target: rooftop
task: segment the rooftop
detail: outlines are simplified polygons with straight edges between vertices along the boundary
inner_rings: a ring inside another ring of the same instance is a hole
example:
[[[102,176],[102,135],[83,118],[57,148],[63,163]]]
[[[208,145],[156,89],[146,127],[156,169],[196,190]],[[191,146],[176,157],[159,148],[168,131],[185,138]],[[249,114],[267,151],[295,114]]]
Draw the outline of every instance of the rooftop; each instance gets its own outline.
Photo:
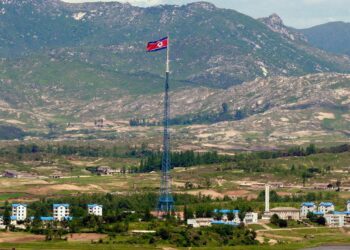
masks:
[[[269,210],[275,212],[282,211],[287,211],[298,212],[300,211],[296,208],[292,207],[277,207]]]
[[[55,208],[63,206],[64,207],[69,208],[69,204],[53,204],[54,209]]]
[[[225,214],[232,213],[239,213],[239,210],[235,210],[223,209],[214,209],[214,213],[221,213]]]
[[[102,209],[103,205],[97,204],[88,204],[88,206],[87,204],[88,208],[97,207],[101,207]]]
[[[341,214],[339,215],[350,215],[350,211],[334,211],[333,214],[337,215]]]
[[[305,202],[301,204],[303,205],[301,206],[311,207],[315,206],[315,203],[313,202]]]
[[[227,225],[234,226],[238,226],[238,224],[230,221],[227,222],[223,221],[219,220],[221,221],[212,220],[214,221],[211,221],[211,224],[214,225]]]
[[[331,202],[321,202],[319,206],[323,206],[328,207],[333,206],[335,205]]]
[[[22,204],[18,203],[16,204],[12,204],[12,207],[16,207],[21,206],[27,207],[27,204]]]

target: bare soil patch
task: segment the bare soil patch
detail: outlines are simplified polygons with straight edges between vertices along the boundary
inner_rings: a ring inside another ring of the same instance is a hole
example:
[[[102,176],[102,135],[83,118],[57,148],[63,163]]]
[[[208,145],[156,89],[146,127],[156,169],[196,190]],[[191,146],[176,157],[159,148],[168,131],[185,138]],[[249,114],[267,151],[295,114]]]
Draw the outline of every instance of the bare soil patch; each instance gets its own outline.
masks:
[[[98,240],[102,238],[106,238],[108,236],[104,234],[90,233],[76,233],[68,235],[68,241],[85,241]]]
[[[316,116],[316,117],[318,120],[331,119],[335,119],[335,115],[333,113],[319,112]]]
[[[213,198],[224,198],[224,194],[217,192],[213,190],[194,190],[192,191],[187,191],[186,193],[193,195],[197,195],[202,194],[202,195],[211,196]]]
[[[41,235],[34,235],[21,233],[11,232],[1,232],[0,235],[0,242],[3,243],[24,243],[36,241],[43,241],[45,238],[45,236]]]

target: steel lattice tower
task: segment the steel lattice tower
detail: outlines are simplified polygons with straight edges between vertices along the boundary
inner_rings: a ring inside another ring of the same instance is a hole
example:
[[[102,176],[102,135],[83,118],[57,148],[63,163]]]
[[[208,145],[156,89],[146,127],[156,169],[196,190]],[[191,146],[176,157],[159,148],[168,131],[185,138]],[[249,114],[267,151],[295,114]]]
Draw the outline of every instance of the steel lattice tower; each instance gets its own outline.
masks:
[[[174,211],[174,201],[171,190],[171,179],[170,172],[171,168],[170,157],[170,144],[169,121],[170,110],[169,87],[170,63],[169,57],[170,51],[170,38],[168,35],[167,61],[166,62],[166,74],[164,94],[164,110],[163,125],[164,129],[163,134],[163,148],[162,161],[161,176],[160,191],[160,195],[158,203],[158,211],[168,213]]]

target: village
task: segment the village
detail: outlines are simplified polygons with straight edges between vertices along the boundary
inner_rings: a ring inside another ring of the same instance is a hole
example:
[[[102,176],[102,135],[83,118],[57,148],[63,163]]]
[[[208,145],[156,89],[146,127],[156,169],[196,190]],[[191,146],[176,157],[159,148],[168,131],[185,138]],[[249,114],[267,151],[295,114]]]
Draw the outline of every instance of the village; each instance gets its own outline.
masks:
[[[245,225],[258,224],[265,226],[271,222],[273,217],[279,220],[303,222],[306,226],[310,225],[305,221],[312,216],[319,218],[324,218],[324,225],[331,227],[350,227],[350,201],[347,202],[345,211],[336,211],[333,202],[320,202],[318,205],[313,202],[303,202],[299,209],[292,207],[275,207],[270,209],[270,184],[265,184],[265,211],[261,213],[261,211],[253,211],[244,213],[243,219],[240,214],[240,210],[234,209],[214,209],[212,217],[204,218],[199,217],[189,218],[184,222],[189,226],[194,228],[203,227],[208,227],[214,225],[226,225],[236,227],[243,224]],[[38,219],[33,216],[28,217],[27,208],[27,204],[19,203],[15,203],[11,205],[10,225],[20,229],[26,229],[26,224],[32,223],[34,219],[40,220],[44,225],[55,221],[57,222],[70,221],[74,219],[70,214],[70,204],[52,204],[52,216],[40,216]],[[103,205],[97,204],[86,204],[86,210],[88,215],[102,217],[103,215]],[[184,212],[177,211],[173,214],[179,221],[185,221]],[[157,211],[151,211],[151,214],[156,218],[163,220],[165,215]],[[0,228],[4,229],[9,225],[5,225],[6,218],[0,216]],[[143,231],[148,233],[151,231]]]

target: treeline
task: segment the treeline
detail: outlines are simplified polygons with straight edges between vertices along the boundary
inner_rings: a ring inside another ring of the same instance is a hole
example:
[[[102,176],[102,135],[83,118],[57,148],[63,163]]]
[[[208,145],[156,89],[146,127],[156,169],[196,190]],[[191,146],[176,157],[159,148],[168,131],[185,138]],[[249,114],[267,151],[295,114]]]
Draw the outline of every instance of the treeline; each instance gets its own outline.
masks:
[[[191,114],[179,116],[172,118],[170,118],[169,123],[171,125],[181,125],[204,124],[208,124],[220,122],[225,121],[230,121],[241,120],[247,117],[253,113],[244,109],[231,112],[229,110],[229,105],[226,103],[222,103],[221,108],[218,112]],[[162,121],[152,121],[145,119],[134,118],[129,120],[130,126],[158,126],[162,125]]]
[[[60,155],[69,156],[94,157],[144,157],[153,152],[147,149],[147,146],[143,144],[139,147],[134,147],[122,148],[115,146],[107,146],[100,144],[47,144],[43,144],[29,143],[27,144],[21,144],[12,146],[2,147],[0,150],[0,156],[18,155],[29,154],[45,154]]]
[[[193,151],[186,151],[182,152],[170,152],[171,164],[171,168],[178,167],[187,167],[205,164],[222,163],[232,161],[235,159],[231,156],[223,155],[219,155],[216,151],[210,152],[200,153],[196,153]],[[161,169],[162,163],[162,152],[155,152],[150,155],[144,159],[141,160],[140,167],[140,172],[146,172],[157,171]]]
[[[162,124],[162,122],[150,120],[143,118],[144,119],[133,118],[135,119],[130,119],[129,121],[129,125],[134,127],[137,126],[161,126]]]
[[[270,202],[306,202],[304,201],[313,202],[318,202],[330,200],[335,200],[339,197],[337,193],[323,192],[309,192],[305,194],[296,194],[284,196],[279,196],[275,190],[271,190],[270,193]],[[257,197],[257,201],[262,202],[265,200],[265,191],[261,191]]]
[[[264,151],[254,152],[247,154],[238,154],[236,158],[247,158],[254,159],[252,158],[259,159],[272,159],[285,157],[298,156],[307,156],[320,153],[339,153],[350,152],[350,144],[345,144],[337,146],[326,148],[318,148],[314,145],[316,144],[311,144],[306,147],[297,146],[291,147],[290,148],[286,150]]]

